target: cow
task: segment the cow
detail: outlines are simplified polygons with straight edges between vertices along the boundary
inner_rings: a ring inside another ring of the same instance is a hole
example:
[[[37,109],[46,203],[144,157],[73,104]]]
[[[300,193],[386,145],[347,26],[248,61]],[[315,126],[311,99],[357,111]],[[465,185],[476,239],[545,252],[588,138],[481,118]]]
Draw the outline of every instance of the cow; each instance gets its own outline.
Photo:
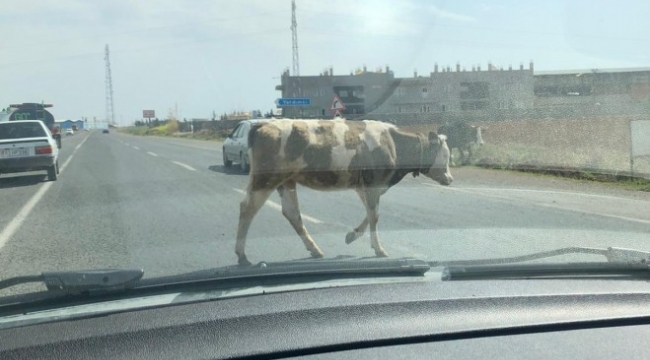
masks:
[[[343,119],[323,120],[281,119],[253,126],[249,133],[249,146],[250,172],[246,195],[241,203],[235,251],[240,265],[251,265],[245,253],[246,237],[253,218],[275,189],[280,195],[283,214],[300,237],[313,258],[322,258],[324,254],[304,227],[300,212],[296,190],[297,184],[316,190],[355,190],[366,208],[366,218],[345,236],[348,245],[364,234],[369,225],[372,246],[377,257],[389,256],[381,245],[377,234],[378,208],[380,196],[410,173],[415,177],[421,174],[443,185],[450,185],[453,179],[449,169],[450,151],[446,143],[446,137],[432,131],[427,134],[407,133],[394,125],[374,120],[348,121]]]
[[[447,136],[447,143],[450,150],[457,149],[460,155],[462,165],[466,165],[470,163],[472,155],[472,144],[484,145],[484,142],[482,138],[482,133],[483,129],[480,127],[470,125],[462,121],[443,125],[438,129],[438,133],[443,134]],[[465,158],[465,151],[469,154]],[[455,165],[455,164],[452,156],[452,164]]]

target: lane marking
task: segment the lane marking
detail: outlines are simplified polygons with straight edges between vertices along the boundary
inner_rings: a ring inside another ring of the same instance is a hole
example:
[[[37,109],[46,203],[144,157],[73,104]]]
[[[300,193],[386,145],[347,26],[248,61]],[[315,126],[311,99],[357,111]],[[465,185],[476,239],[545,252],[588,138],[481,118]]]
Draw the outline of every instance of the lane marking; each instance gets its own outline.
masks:
[[[134,146],[132,147],[136,150],[140,150],[140,148],[136,146]]]
[[[557,209],[559,210],[575,212],[589,215],[598,216],[639,223],[650,225],[650,220],[617,215],[598,212],[578,209],[565,207],[559,205],[547,204],[531,201],[524,200],[525,203],[535,206]],[[515,199],[504,196],[490,194],[486,194],[461,188],[442,187],[438,185],[424,183],[426,186],[437,187],[445,190],[465,193],[468,194],[509,201],[510,202],[523,200],[521,199]]]
[[[37,191],[23,206],[15,216],[0,233],[0,249],[2,249],[21,226],[47,191],[54,183],[53,181],[48,181],[42,185]],[[88,138],[87,136],[75,149],[59,169],[59,176],[67,168],[75,154]]]
[[[196,169],[190,166],[180,162],[174,161],[170,161],[173,163],[187,169],[191,171],[196,171]]]
[[[148,155],[149,153],[149,155],[157,157],[158,155],[155,153],[151,152],[147,152]]]
[[[316,218],[306,215],[301,212],[301,218],[306,221],[317,224],[320,224],[325,223],[324,222]],[[282,208],[281,204],[279,204],[269,199],[268,198],[265,204],[272,208],[281,212]],[[240,189],[234,188],[233,189],[233,190],[241,194],[246,194],[246,191]]]

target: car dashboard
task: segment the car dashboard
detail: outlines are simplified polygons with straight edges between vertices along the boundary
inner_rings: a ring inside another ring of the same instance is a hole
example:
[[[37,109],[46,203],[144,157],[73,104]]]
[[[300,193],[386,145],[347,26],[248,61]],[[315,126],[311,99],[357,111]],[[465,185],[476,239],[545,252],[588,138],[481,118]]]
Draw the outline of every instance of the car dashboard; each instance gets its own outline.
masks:
[[[647,350],[642,345],[650,334],[650,287],[647,282],[636,280],[546,280],[529,280],[387,283],[375,285],[358,285],[264,294],[149,308],[0,330],[0,359],[64,358],[69,359],[222,359],[229,358],[290,359],[294,358],[313,359],[353,358],[358,359],[434,358],[527,359],[554,358],[647,358]]]

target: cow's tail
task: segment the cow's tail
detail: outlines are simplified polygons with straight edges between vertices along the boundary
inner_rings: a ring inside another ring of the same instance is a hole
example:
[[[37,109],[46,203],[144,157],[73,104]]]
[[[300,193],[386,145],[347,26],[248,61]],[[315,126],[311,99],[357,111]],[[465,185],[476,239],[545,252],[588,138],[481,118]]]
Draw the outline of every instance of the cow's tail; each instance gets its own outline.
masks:
[[[249,129],[248,140],[248,148],[250,149],[254,146],[256,137],[257,137],[257,130],[264,124],[253,124],[251,127],[250,131]]]

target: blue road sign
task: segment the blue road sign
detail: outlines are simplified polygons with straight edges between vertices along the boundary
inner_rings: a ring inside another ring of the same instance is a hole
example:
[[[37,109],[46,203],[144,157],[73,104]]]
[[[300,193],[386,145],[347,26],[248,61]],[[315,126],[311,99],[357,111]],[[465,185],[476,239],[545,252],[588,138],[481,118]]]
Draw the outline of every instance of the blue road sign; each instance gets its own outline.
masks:
[[[311,104],[311,99],[309,98],[280,98],[275,101],[275,102],[277,106],[310,106]]]

